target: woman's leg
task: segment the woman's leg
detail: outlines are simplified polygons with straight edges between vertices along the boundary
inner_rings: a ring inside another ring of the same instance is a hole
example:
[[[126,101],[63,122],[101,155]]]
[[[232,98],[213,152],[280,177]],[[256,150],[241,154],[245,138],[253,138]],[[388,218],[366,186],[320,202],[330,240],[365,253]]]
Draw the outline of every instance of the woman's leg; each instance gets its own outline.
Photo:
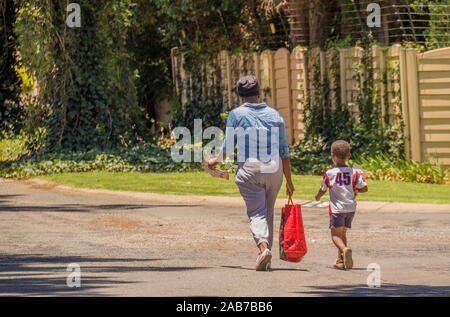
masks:
[[[282,171],[281,167],[277,173],[269,174],[266,175],[266,194],[267,214],[269,234],[269,248],[272,248],[273,244],[274,220],[274,209],[277,197],[281,187],[283,180]]]
[[[260,253],[257,258],[255,270],[259,271],[265,271],[269,269],[272,255],[269,249],[269,229],[267,216],[266,193],[264,188],[255,184],[243,183],[237,183],[241,194],[245,201],[247,208],[247,212],[250,222],[250,227],[256,244],[260,250]]]
[[[237,183],[240,192],[246,204],[247,210],[247,214],[249,219],[251,231],[256,244],[260,249],[262,251],[269,246],[269,229],[267,216],[266,192],[264,188],[251,183]]]

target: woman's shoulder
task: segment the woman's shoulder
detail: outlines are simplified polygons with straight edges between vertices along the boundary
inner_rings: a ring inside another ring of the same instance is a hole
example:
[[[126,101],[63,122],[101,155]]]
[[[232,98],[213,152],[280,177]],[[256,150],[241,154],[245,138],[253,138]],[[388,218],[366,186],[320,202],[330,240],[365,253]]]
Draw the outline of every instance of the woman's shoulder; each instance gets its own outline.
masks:
[[[269,106],[267,106],[266,110],[270,115],[270,116],[278,121],[283,121],[283,117],[281,115],[279,111]]]
[[[280,115],[279,111],[269,106],[267,106],[267,111],[279,116]]]
[[[253,108],[248,106],[245,104],[243,104],[237,107],[230,111],[230,115],[231,115],[237,118],[247,115],[247,114],[255,112],[268,114],[272,117],[274,118],[281,119],[281,116],[279,112],[265,103],[263,103],[259,105],[261,106],[257,106]]]
[[[244,108],[241,104],[241,106],[239,106],[233,109],[229,112],[230,117],[231,115],[236,117],[240,115],[241,114],[245,113],[245,106]]]

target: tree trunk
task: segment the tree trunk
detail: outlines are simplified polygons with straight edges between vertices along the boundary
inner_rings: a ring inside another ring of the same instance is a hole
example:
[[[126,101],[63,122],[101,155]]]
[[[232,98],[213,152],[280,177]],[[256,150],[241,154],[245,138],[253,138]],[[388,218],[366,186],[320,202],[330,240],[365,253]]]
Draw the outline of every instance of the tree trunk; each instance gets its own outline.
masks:
[[[332,33],[333,22],[336,21],[336,16],[339,11],[338,0],[310,0],[309,3],[309,42],[310,46],[317,46],[324,47],[327,41],[330,37]]]

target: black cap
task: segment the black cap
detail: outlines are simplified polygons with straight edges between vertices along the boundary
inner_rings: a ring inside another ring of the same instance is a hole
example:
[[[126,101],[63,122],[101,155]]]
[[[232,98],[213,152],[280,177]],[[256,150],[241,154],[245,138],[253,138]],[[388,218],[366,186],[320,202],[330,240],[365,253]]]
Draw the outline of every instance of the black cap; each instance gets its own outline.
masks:
[[[258,79],[254,76],[250,75],[248,76],[242,77],[237,83],[236,89],[237,93],[240,97],[245,97],[258,96],[260,95],[260,91]]]

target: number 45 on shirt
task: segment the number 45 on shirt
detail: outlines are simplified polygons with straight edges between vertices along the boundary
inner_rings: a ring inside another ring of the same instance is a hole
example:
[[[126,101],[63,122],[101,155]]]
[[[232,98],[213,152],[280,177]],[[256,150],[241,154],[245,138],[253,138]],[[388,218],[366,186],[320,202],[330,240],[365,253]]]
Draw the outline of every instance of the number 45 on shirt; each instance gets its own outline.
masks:
[[[336,177],[336,181],[335,182],[340,186],[347,186],[351,184],[351,177],[349,172],[346,172],[342,173],[337,173]]]

